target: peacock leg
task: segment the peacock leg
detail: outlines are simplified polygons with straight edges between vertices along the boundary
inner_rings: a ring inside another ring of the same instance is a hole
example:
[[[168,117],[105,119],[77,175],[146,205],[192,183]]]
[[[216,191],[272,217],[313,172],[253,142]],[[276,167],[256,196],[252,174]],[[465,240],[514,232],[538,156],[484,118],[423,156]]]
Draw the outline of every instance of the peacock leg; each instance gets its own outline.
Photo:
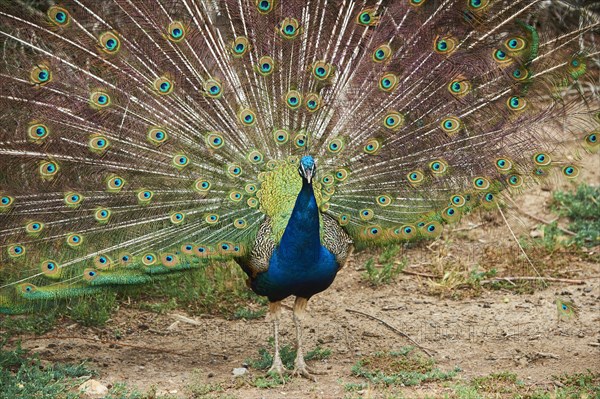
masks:
[[[302,344],[302,320],[304,319],[306,312],[306,308],[308,299],[299,297],[296,297],[293,312],[293,318],[296,329],[297,339],[297,355],[295,361],[295,366],[293,371],[293,375],[301,376],[316,382],[315,374],[323,374],[310,369],[305,363]]]
[[[268,371],[268,373],[277,373],[280,377],[283,382],[284,380],[284,375],[288,372],[285,368],[283,364],[280,356],[279,345],[279,321],[281,313],[281,301],[275,302],[269,302],[269,316],[273,322],[275,351],[271,368]]]

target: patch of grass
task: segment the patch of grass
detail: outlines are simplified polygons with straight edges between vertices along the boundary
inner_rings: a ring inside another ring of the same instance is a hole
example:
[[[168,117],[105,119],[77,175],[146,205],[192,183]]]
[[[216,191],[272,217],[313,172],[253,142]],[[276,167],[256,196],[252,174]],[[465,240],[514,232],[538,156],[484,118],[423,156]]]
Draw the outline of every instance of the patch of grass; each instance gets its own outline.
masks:
[[[30,398],[43,399],[78,399],[82,397],[78,391],[78,387],[90,378],[96,375],[95,371],[87,367],[86,363],[76,364],[57,363],[49,365],[42,363],[35,354],[31,354],[26,350],[22,349],[18,343],[14,350],[4,350],[4,343],[0,342],[0,399]],[[144,394],[121,383],[116,383],[103,399],[169,399],[169,396],[157,396],[153,389]]]
[[[197,384],[189,385],[188,387],[191,393],[196,397],[201,397],[210,393],[219,392],[223,392],[223,387],[219,384],[207,384],[195,383]]]
[[[267,299],[257,296],[245,285],[246,275],[234,261],[224,262],[210,262],[198,269],[192,270],[173,277],[159,280],[151,285],[138,288],[133,296],[142,298],[141,306],[147,309],[156,309],[160,311],[167,311],[177,308],[181,308],[194,315],[201,314],[217,314],[229,317],[235,317],[236,312],[242,307],[247,307],[249,303],[259,305],[266,305]]]
[[[125,384],[120,383],[116,383],[110,390],[107,396],[102,399],[151,399],[149,398],[155,399],[159,399],[151,393],[150,396],[142,394],[136,390],[132,390],[128,388]],[[167,399],[166,397],[161,399]]]
[[[170,299],[158,302],[148,302],[152,299],[149,298],[139,303],[138,306],[140,309],[149,311],[154,313],[163,314],[170,312],[178,308],[178,304],[176,298],[170,298]]]
[[[105,324],[107,320],[111,317],[111,313],[117,308],[117,294],[114,292],[110,292],[103,292],[93,297],[84,297],[75,299],[72,304],[68,313],[69,317],[81,324],[85,326],[101,326]]]
[[[450,296],[456,299],[461,299],[468,296],[477,296],[482,292],[481,281],[483,280],[495,277],[498,271],[494,268],[488,271],[481,271],[477,268],[465,271],[463,265],[450,265],[444,273],[442,278],[438,280],[431,280],[427,282],[432,293],[444,297]]]
[[[258,349],[258,358],[246,359],[246,363],[256,370],[267,370],[271,367],[273,360],[273,338],[269,339],[270,349],[262,348]],[[275,373],[271,373],[267,376],[261,376],[256,378],[251,381],[252,385],[258,388],[273,388],[284,384],[292,378],[285,375],[283,381],[280,376]],[[294,367],[294,361],[296,357],[296,351],[289,345],[284,345],[280,347],[280,355],[285,368],[292,371]],[[331,350],[318,346],[312,350],[307,352],[304,357],[305,361],[316,360],[324,360],[331,356]]]
[[[37,357],[30,355],[18,345],[15,350],[4,350],[2,345],[0,345],[0,391],[0,399],[28,398],[53,399],[58,397],[68,399],[80,397],[77,393],[70,392],[73,388],[81,384],[84,380],[79,377],[88,377],[95,374],[83,364],[76,365],[59,363],[48,366],[43,366]]]
[[[441,370],[435,367],[435,361],[430,358],[426,358],[419,354],[413,353],[413,347],[406,347],[401,352],[378,353],[364,357],[357,362],[352,368],[352,373],[356,376],[364,378],[372,384],[376,386],[392,386],[396,385],[407,386],[419,385],[425,382],[442,381],[451,379],[458,373],[458,369],[447,372]]]
[[[581,398],[585,397],[592,398],[600,398],[600,372],[593,372],[588,369],[586,373],[565,374],[555,377],[558,382],[563,385],[560,389],[563,398],[574,397]]]
[[[251,309],[247,307],[241,307],[243,308],[239,308],[234,312],[233,317],[235,319],[245,319],[247,320],[263,318],[266,312],[266,308],[264,308],[256,310]]]
[[[499,393],[501,394],[513,392],[524,386],[523,382],[518,379],[516,374],[506,371],[502,372],[494,373],[487,376],[474,378],[471,382],[471,385],[476,388],[479,392],[494,393]]]
[[[322,360],[326,359],[330,357],[332,353],[330,349],[324,348],[317,346],[316,348],[306,353],[307,354],[303,357],[306,361],[317,360]]]
[[[0,317],[0,332],[5,337],[9,337],[24,334],[32,334],[41,335],[51,330],[55,326],[59,316],[57,310],[49,310],[46,312],[24,316],[4,317]]]
[[[573,244],[577,246],[594,246],[600,244],[600,186],[593,186],[585,184],[580,184],[575,192],[564,192],[558,191],[553,194],[553,201],[552,208],[558,215],[567,217],[569,221],[568,229],[576,234],[575,236],[566,238],[567,244]],[[560,233],[554,232],[555,237]]]
[[[592,247],[600,244],[600,186],[595,187],[587,184],[580,184],[575,191],[568,192],[560,191],[554,192],[551,206],[551,210],[556,214],[568,219],[567,229],[574,234],[569,234],[560,228],[557,220],[542,226],[543,235],[533,241],[533,247],[539,247],[550,253],[560,250],[566,247]],[[522,245],[527,246],[527,242]]]
[[[222,393],[224,389],[221,384],[217,383],[209,384],[203,382],[202,370],[198,369],[194,369],[191,374],[187,388],[192,394],[194,398],[199,398],[206,399],[216,397],[211,394],[217,392]],[[220,393],[217,397],[221,398]]]
[[[485,376],[474,378],[469,382],[452,386],[453,393],[444,396],[449,399],[473,399],[496,398],[541,399],[579,399],[583,398],[590,399],[600,397],[600,373],[594,373],[588,369],[588,373],[564,374],[554,378],[554,386],[533,390],[519,379],[516,374],[506,371],[495,373]]]
[[[398,275],[402,272],[407,263],[406,259],[404,257],[400,262],[396,259],[401,250],[401,246],[397,245],[393,245],[384,249],[382,253],[378,256],[377,265],[373,257],[365,262],[365,272],[362,277],[373,286],[378,286],[388,284],[394,281]]]
[[[364,383],[345,383],[344,386],[344,390],[347,392],[353,392],[363,390],[369,387],[369,385],[370,384],[362,382]]]

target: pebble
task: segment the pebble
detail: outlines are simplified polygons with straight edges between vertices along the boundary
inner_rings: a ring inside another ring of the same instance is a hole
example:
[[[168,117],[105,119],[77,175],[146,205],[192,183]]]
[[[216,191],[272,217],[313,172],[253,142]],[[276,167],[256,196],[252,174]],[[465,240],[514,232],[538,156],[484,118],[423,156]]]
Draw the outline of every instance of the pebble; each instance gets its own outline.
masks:
[[[240,377],[245,375],[248,371],[249,370],[243,367],[239,367],[241,368],[234,368],[233,371],[233,376],[236,377]]]
[[[108,388],[104,385],[98,381],[93,379],[90,379],[79,386],[79,390],[84,396],[82,397],[91,398],[98,398],[106,396],[108,392]]]

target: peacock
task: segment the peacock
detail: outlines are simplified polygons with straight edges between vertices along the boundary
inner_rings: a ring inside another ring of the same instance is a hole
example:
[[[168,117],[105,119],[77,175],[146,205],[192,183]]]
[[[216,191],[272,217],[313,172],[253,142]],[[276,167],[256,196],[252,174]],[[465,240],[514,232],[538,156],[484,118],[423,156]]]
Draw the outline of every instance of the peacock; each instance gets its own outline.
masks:
[[[102,290],[148,283],[219,260],[235,260],[247,275],[249,288],[268,299],[276,346],[271,371],[284,374],[278,339],[282,300],[294,295],[293,318],[298,338],[294,374],[314,378],[303,357],[302,326],[308,300],[329,287],[354,250],[438,237],[445,227],[476,209],[497,209],[505,199],[553,176],[578,177],[581,151],[597,151],[600,131],[600,106],[597,93],[600,16],[584,9],[575,27],[567,29],[551,19],[542,0],[109,0],[62,0],[55,2],[0,1],[0,162],[0,312],[10,314],[29,312],[77,296],[91,300]]]

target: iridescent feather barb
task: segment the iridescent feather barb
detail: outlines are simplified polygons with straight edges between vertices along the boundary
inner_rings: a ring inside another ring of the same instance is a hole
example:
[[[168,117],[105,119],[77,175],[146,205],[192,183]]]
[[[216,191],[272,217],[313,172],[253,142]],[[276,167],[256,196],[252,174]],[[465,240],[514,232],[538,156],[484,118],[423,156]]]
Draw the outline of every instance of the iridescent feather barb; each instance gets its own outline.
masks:
[[[545,17],[543,1],[406,0],[389,2],[244,0],[219,2],[118,0],[102,2],[73,0],[37,10],[19,2],[1,3],[0,34],[3,55],[0,76],[0,152],[3,168],[0,174],[0,312],[17,312],[106,287],[144,283],[199,266],[209,259],[236,259],[248,275],[254,290],[276,302],[289,295],[299,296],[299,313],[309,297],[327,288],[354,248],[439,236],[443,228],[476,207],[495,209],[498,201],[555,173],[574,179],[579,171],[576,146],[597,152],[599,129],[597,15],[585,11],[574,28],[557,27]],[[295,264],[289,254],[299,254]]]
[[[571,301],[566,300],[563,298],[557,298],[556,301],[558,320],[569,320],[578,317],[579,312],[579,308]]]

